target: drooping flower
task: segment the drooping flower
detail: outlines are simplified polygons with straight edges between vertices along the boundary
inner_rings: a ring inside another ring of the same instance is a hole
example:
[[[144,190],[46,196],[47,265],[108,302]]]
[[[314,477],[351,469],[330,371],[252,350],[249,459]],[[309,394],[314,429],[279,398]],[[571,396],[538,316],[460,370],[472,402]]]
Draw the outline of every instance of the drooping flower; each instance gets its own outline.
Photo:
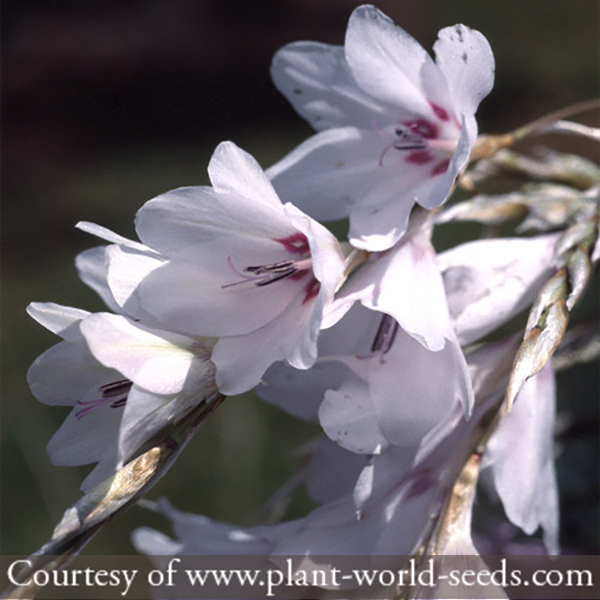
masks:
[[[436,61],[410,36],[374,7],[366,5],[356,9],[350,18],[343,47],[311,42],[297,42],[283,48],[273,57],[272,76],[275,84],[299,113],[320,131],[267,171],[276,189],[282,196],[318,220],[334,220],[350,216],[350,240],[353,245],[372,251],[381,251],[393,246],[405,232],[411,210],[416,203],[429,210],[440,205],[447,199],[456,177],[466,164],[477,135],[477,126],[474,115],[479,103],[492,90],[494,61],[488,42],[480,33],[462,25],[442,29],[434,48]]]
[[[123,316],[106,313],[90,313],[77,309],[51,304],[33,303],[28,308],[29,314],[45,327],[62,337],[62,341],[39,356],[29,369],[28,380],[32,392],[40,402],[52,405],[73,406],[73,410],[47,446],[53,464],[71,466],[98,463],[82,484],[82,490],[89,490],[119,469],[151,438],[169,424],[175,424],[202,402],[210,403],[220,395],[215,383],[215,369],[210,359],[213,340],[187,337],[143,326]]]
[[[217,385],[227,395],[247,391],[256,385],[269,365],[278,360],[286,360],[296,368],[307,368],[315,361],[317,337],[327,308],[340,284],[344,269],[344,258],[338,242],[329,231],[290,204],[282,204],[269,181],[254,159],[231,143],[225,142],[216,149],[209,166],[212,187],[193,187],[174,190],[147,202],[138,213],[136,225],[141,241],[157,255],[148,257],[146,251],[120,245],[108,253],[108,282],[126,314],[142,311],[166,330],[188,335],[219,337],[211,357],[217,368]],[[137,270],[140,274],[136,285],[132,285],[130,273]]]
[[[297,398],[302,397],[307,408],[320,405],[319,420],[329,437],[345,448],[358,453],[379,453],[389,446],[417,447],[424,436],[447,417],[456,402],[460,403],[468,416],[472,410],[473,394],[466,361],[453,328],[435,252],[424,228],[417,226],[390,250],[373,255],[346,283],[336,297],[334,308],[340,314],[359,301],[365,308],[353,308],[331,329],[323,333],[316,365],[309,372],[290,375],[283,366],[275,366],[265,377],[266,385],[256,389],[259,395],[297,414],[293,404],[301,404]]]
[[[173,552],[184,554],[207,554],[212,546],[222,554],[270,553],[272,558],[277,555],[291,556],[382,555],[411,556],[429,536],[446,498],[481,432],[482,421],[487,413],[500,400],[517,344],[513,340],[480,348],[468,358],[477,398],[472,419],[465,421],[462,405],[457,401],[447,416],[427,436],[418,449],[395,446],[368,458],[368,463],[362,468],[352,491],[332,499],[302,518],[269,526],[243,528],[217,523],[206,518],[183,514],[163,506],[163,512],[173,520],[178,541],[174,543],[161,535],[146,529],[134,537],[138,548],[147,553]],[[468,540],[468,530],[463,529],[458,543]],[[392,404],[387,407],[388,415],[394,412]],[[466,518],[464,526],[471,526]]]

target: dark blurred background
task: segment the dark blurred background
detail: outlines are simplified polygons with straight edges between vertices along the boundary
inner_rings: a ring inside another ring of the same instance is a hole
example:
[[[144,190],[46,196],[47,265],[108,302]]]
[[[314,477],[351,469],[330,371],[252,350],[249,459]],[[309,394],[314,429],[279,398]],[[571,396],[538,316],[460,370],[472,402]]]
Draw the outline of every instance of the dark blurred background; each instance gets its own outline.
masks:
[[[29,553],[45,542],[65,509],[79,497],[78,487],[87,469],[53,468],[44,448],[66,411],[41,405],[29,394],[25,378],[29,363],[58,339],[28,318],[24,310],[29,301],[49,301],[100,311],[101,303],[77,278],[73,263],[75,254],[97,242],[73,227],[78,220],[94,221],[131,237],[134,214],[143,202],[173,187],[207,183],[206,168],[212,150],[222,140],[231,139],[268,167],[312,132],[270,84],[269,65],[273,53],[285,43],[306,39],[342,44],[348,15],[360,2],[348,0],[60,0],[2,1],[2,371],[2,553]],[[429,50],[440,28],[460,21],[485,33],[496,56],[496,87],[478,113],[481,132],[504,132],[566,105],[598,96],[599,70],[598,47],[599,3],[590,0],[386,0],[376,4]],[[257,523],[261,507],[299,460],[293,448],[316,432],[249,397],[231,399],[206,425],[176,466],[150,496],[168,495],[178,507],[243,524]],[[580,418],[591,424],[563,453],[576,453],[561,469],[564,495],[563,539],[581,552],[597,553],[597,453],[589,453],[589,438],[597,429],[597,401],[589,401],[589,389],[577,390],[577,373],[560,388],[582,405]],[[90,553],[130,553],[129,533],[136,524],[164,524],[146,510],[133,509],[90,544]],[[306,505],[301,497],[287,509],[286,516],[295,517]],[[580,370],[593,378],[595,365]]]

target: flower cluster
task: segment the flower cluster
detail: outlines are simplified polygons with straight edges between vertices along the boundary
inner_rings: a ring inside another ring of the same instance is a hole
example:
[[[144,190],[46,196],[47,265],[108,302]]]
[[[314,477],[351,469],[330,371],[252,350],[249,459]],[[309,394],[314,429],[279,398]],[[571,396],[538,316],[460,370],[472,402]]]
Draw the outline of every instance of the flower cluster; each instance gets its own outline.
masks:
[[[73,406],[73,411],[48,445],[49,455],[56,465],[98,464],[81,486],[86,493],[117,473],[198,408],[250,390],[293,416],[318,423],[324,433],[303,474],[303,482],[319,507],[298,520],[245,529],[182,513],[163,502],[161,510],[173,520],[177,542],[151,530],[138,530],[134,542],[146,553],[337,555],[412,555],[421,549],[437,554],[477,554],[471,536],[471,514],[479,469],[488,470],[487,483],[502,502],[508,520],[530,535],[540,529],[548,552],[558,553],[558,497],[553,458],[555,385],[550,356],[560,342],[568,314],[588,278],[598,226],[589,189],[573,191],[572,210],[560,224],[552,223],[550,202],[534,205],[534,194],[521,195],[521,215],[529,213],[531,236],[476,239],[437,253],[432,242],[432,231],[449,221],[501,222],[511,201],[495,196],[482,210],[479,196],[440,212],[476,151],[481,159],[475,111],[493,85],[494,59],[484,35],[461,24],[441,30],[434,46],[435,60],[411,37],[373,6],[360,6],[350,16],[344,47],[301,41],[280,49],[272,63],[274,84],[318,132],[265,172],[252,157],[229,141],[218,145],[208,167],[211,186],[174,189],[146,203],[136,216],[137,241],[128,240],[95,224],[79,223],[79,227],[109,243],[82,253],[76,261],[81,279],[100,295],[111,312],[96,313],[50,304],[31,304],[29,314],[64,340],[38,358],[28,372],[32,392],[41,402]],[[349,218],[348,242],[339,242],[321,222]],[[531,306],[524,337],[505,325]],[[469,491],[455,507],[448,499],[466,484]]]

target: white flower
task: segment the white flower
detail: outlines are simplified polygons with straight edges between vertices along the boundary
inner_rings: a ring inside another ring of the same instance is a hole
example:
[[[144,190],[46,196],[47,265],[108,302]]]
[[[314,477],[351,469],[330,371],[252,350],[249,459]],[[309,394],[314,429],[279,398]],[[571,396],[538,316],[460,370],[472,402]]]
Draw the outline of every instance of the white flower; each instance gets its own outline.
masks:
[[[218,337],[212,358],[217,367],[217,383],[224,394],[236,394],[249,390],[256,385],[269,365],[278,360],[286,360],[296,368],[307,368],[315,362],[317,337],[323,323],[324,313],[341,281],[344,268],[344,258],[337,240],[322,226],[289,204],[283,205],[257,162],[231,143],[223,143],[216,149],[209,166],[212,187],[193,187],[174,190],[146,203],[137,215],[137,231],[143,243],[157,253],[158,258],[146,256],[145,251],[125,248],[116,250],[109,256],[108,281],[123,291],[121,304],[151,316],[165,329],[188,335]],[[130,286],[130,272],[140,268],[138,285]]]
[[[214,380],[214,366],[210,361],[212,342],[208,340],[194,339],[142,326],[123,316],[106,313],[91,314],[84,311],[52,304],[33,303],[28,308],[29,314],[48,329],[61,336],[64,340],[38,357],[28,371],[28,380],[32,392],[40,402],[52,405],[73,406],[73,410],[47,446],[53,464],[70,466],[99,463],[82,484],[82,489],[89,490],[123,466],[142,445],[167,425],[178,421],[202,402],[210,402],[219,395]]]
[[[319,220],[333,220],[350,216],[350,240],[355,246],[374,251],[384,250],[395,244],[405,232],[410,212],[415,203],[431,210],[446,201],[457,175],[466,164],[477,135],[477,126],[474,115],[479,103],[492,89],[494,62],[489,44],[480,33],[460,24],[441,30],[434,48],[436,61],[411,37],[373,6],[361,6],[354,11],[349,21],[344,47],[311,42],[298,42],[282,48],[274,57],[272,75],[275,84],[293,105],[319,132],[267,171],[277,191],[288,200]]]
[[[296,414],[300,412],[292,405],[299,404],[301,397],[307,407],[314,407],[323,398],[319,411],[319,421],[329,437],[348,450],[369,454],[381,452],[389,446],[418,447],[424,436],[448,415],[456,402],[461,403],[468,417],[472,409],[473,393],[466,362],[452,326],[443,285],[434,250],[427,238],[426,230],[418,226],[390,250],[372,256],[339,292],[333,306],[341,314],[357,301],[370,310],[354,308],[334,326],[322,334],[317,364],[310,371],[292,376],[276,365],[265,377],[266,385],[257,389],[259,395]]]

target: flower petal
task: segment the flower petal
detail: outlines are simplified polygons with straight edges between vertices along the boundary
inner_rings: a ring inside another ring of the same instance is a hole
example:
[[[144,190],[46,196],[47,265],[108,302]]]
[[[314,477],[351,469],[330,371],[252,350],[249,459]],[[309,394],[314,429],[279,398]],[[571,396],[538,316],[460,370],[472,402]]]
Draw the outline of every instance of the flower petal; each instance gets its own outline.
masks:
[[[370,396],[368,383],[355,376],[348,375],[339,390],[327,390],[319,411],[319,420],[326,434],[334,441],[347,450],[361,454],[372,454],[385,449],[389,444]]]
[[[105,366],[116,369],[133,382],[147,390],[159,394],[171,394],[181,390],[188,374],[194,355],[191,349],[192,341],[188,338],[169,333],[154,331],[134,324],[124,317],[103,313],[99,313],[90,316],[80,327],[94,357]]]
[[[47,448],[48,454],[53,464],[63,466],[76,466],[99,462],[105,463],[107,469],[109,464],[114,468],[117,462],[117,441],[120,422],[124,412],[122,408],[108,408],[91,411],[82,418],[78,417],[79,409],[75,408],[69,415],[50,441]]]
[[[99,363],[92,355],[83,337],[79,333],[79,338],[59,343],[40,355],[33,363],[29,369],[27,377],[32,394],[42,403],[52,405],[73,405],[82,400],[95,400],[101,396],[100,388],[107,384],[123,378],[117,370],[109,369]]]
[[[78,337],[77,329],[70,327],[86,318],[90,313],[84,310],[51,303],[39,303],[35,302],[29,304],[27,308],[28,314],[44,327],[50,331],[65,338],[70,338],[71,336]]]
[[[275,54],[271,67],[271,75],[274,83],[280,92],[284,94],[295,110],[317,130],[353,125],[359,127],[370,128],[374,120],[385,110],[380,102],[358,87],[347,65],[343,47],[313,42],[302,41],[286,45]]]
[[[128,316],[136,318],[143,318],[144,322],[151,324],[152,320],[139,304],[139,299],[135,293],[139,285],[151,272],[165,264],[164,259],[152,252],[147,252],[120,245],[112,245],[106,248],[107,273],[106,274],[108,286],[118,308],[115,312],[125,312]]]
[[[473,115],[482,99],[489,94],[493,86],[494,80],[494,59],[492,51],[486,39],[482,34],[463,25],[458,24],[454,26],[442,29],[434,46],[437,64],[445,76],[456,107],[465,115]]]
[[[345,47],[346,57],[352,73],[359,86],[381,101],[393,106],[396,112],[396,118],[400,120],[416,115],[428,115],[431,111],[431,107],[420,86],[422,70],[427,63],[433,65],[433,59],[413,38],[373,6],[364,5],[356,9],[350,18],[346,34]],[[433,77],[437,86],[445,86],[443,75],[434,69],[427,69],[428,77]]]
[[[387,252],[375,256],[351,278],[338,296],[339,301],[360,300],[363,305],[370,309],[385,313],[395,318],[402,328],[431,351],[438,351],[444,347],[446,340],[454,337],[441,276],[437,263],[435,252],[428,241],[418,234],[409,236]]]
[[[231,142],[222,142],[216,148],[211,158],[208,169],[209,176],[214,190],[220,193],[241,197],[257,203],[262,203],[277,208],[281,207],[281,203],[271,184],[256,160],[250,155]]]
[[[504,418],[488,443],[485,458],[485,465],[490,466],[495,487],[502,501],[506,514],[509,520],[531,536],[541,525],[544,531],[544,541],[550,554],[559,553],[558,536],[558,493],[554,462],[555,383],[552,369],[548,364],[544,369],[525,383],[517,398],[511,413]]]
[[[461,344],[468,344],[484,336],[512,318],[533,301],[541,286],[555,270],[550,259],[558,236],[554,234],[529,238],[515,238],[480,240],[460,245],[439,255],[439,264],[442,271],[451,316]]]
[[[136,294],[141,307],[160,321],[165,328],[192,335],[209,336],[243,335],[263,327],[279,315],[299,296],[304,297],[304,280],[284,278],[269,285],[258,285],[250,279],[244,280],[242,272],[248,266],[273,264],[290,258],[281,245],[273,241],[267,241],[226,238],[203,244],[204,260],[196,260],[197,252],[181,253],[173,259],[151,273],[142,281]],[[311,276],[307,271],[305,281]]]
[[[267,325],[247,334],[220,338],[215,346],[212,359],[217,367],[217,385],[224,394],[233,395],[245,392],[255,387],[260,381],[267,368],[277,360],[286,360],[296,368],[305,369],[311,366],[317,358],[317,339],[320,322],[318,315],[312,315],[303,305],[301,299],[297,299]]]
[[[120,312],[120,307],[113,295],[107,281],[108,271],[108,266],[106,262],[106,258],[107,246],[100,246],[84,251],[77,255],[76,260],[76,267],[81,280],[98,294],[109,308],[115,312]]]

